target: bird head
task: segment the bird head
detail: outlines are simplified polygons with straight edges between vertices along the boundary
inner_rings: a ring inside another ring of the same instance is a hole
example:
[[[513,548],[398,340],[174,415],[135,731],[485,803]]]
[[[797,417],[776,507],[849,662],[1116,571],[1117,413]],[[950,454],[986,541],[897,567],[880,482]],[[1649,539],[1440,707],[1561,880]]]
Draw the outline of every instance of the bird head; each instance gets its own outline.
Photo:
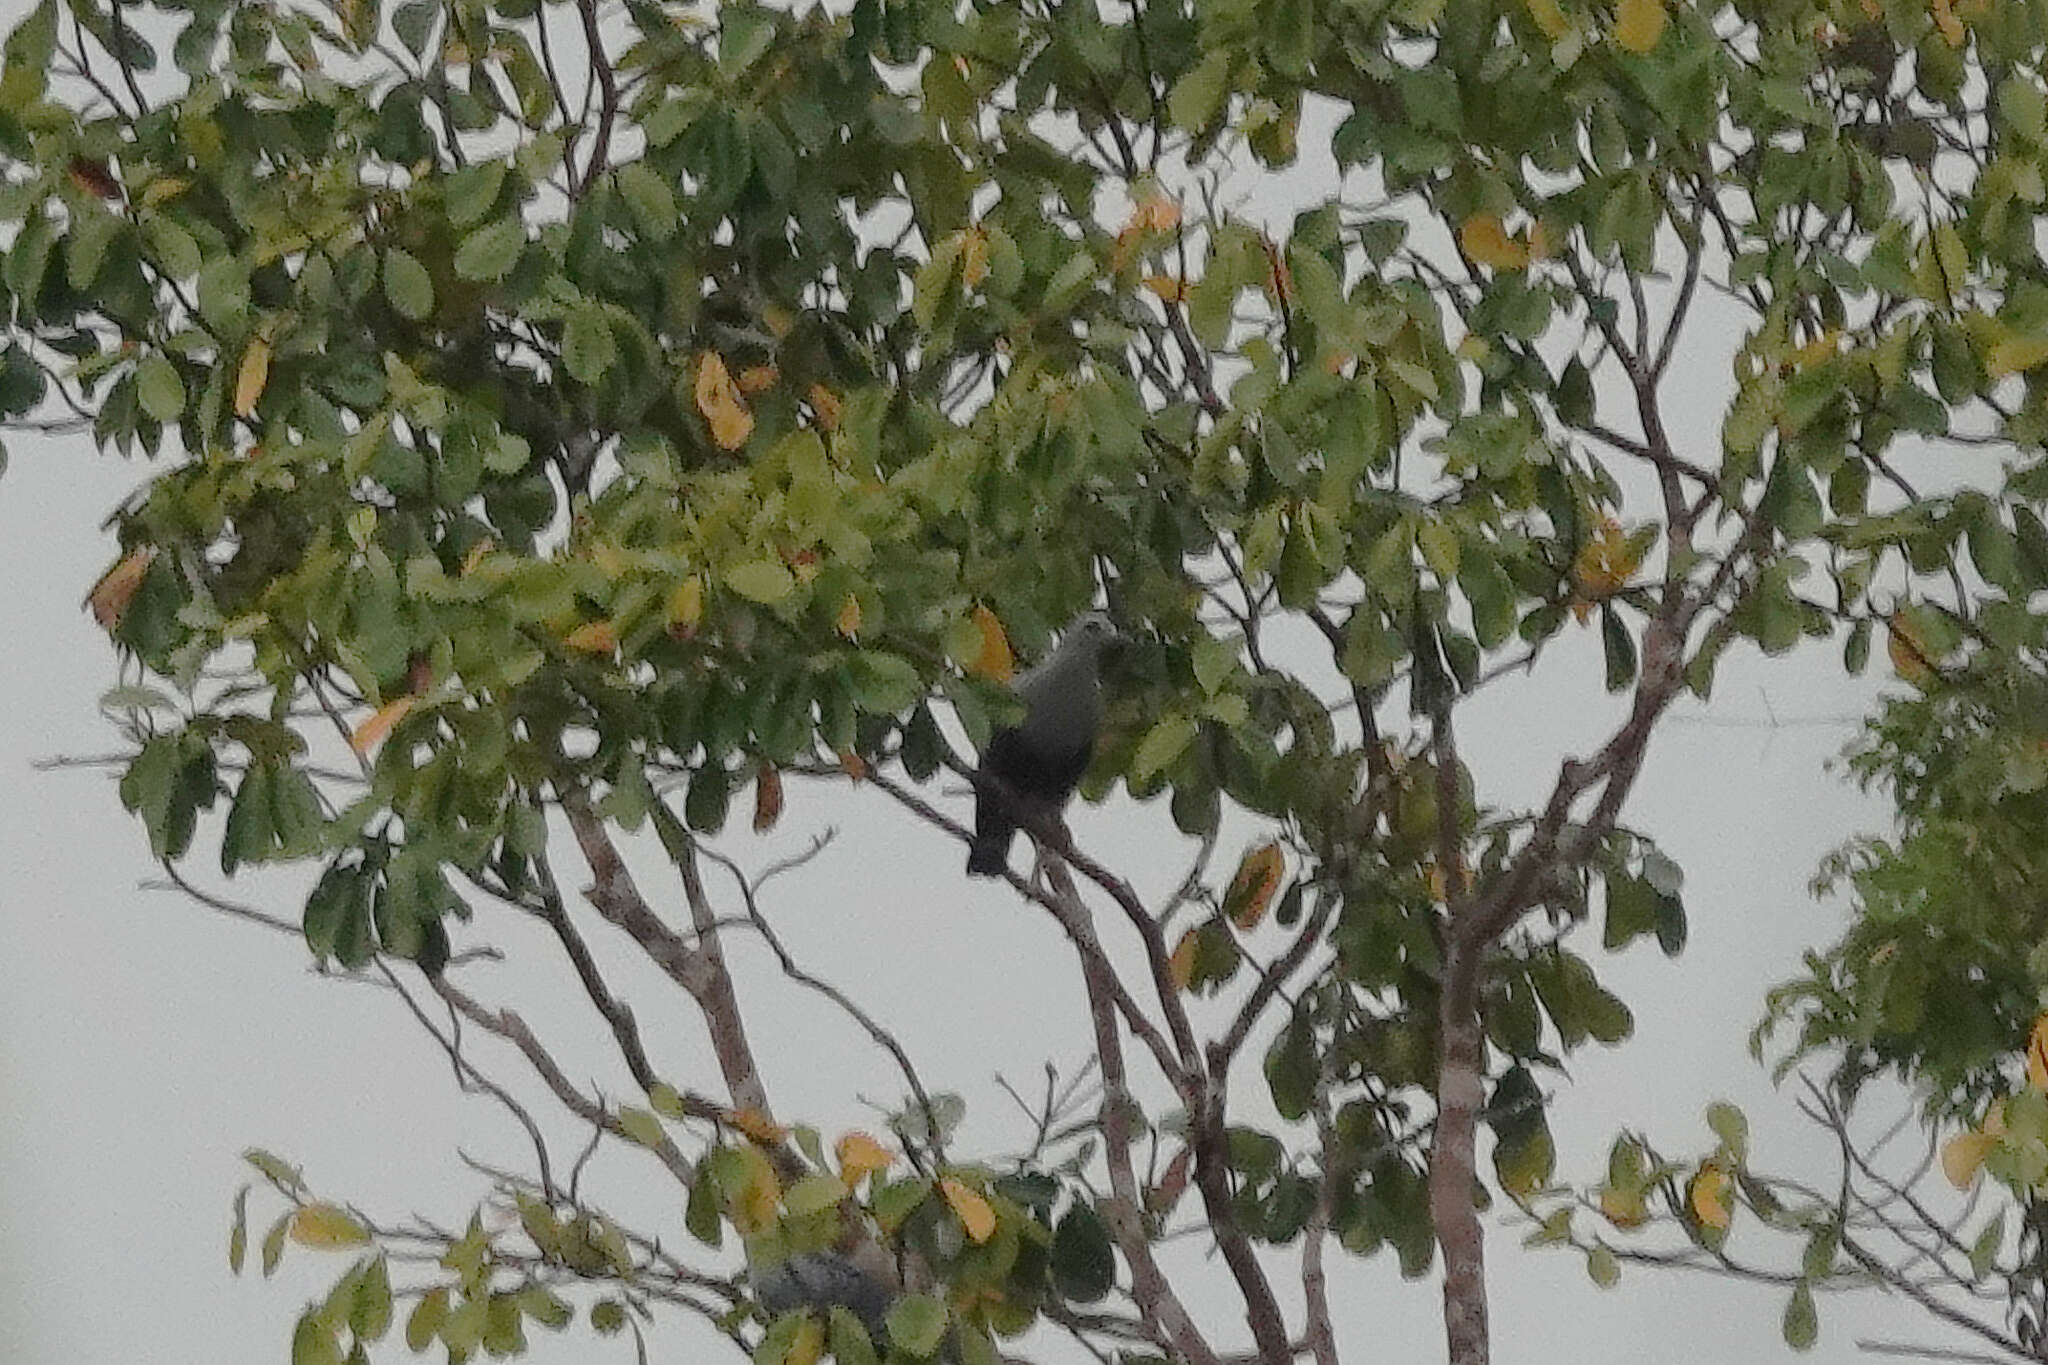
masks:
[[[1097,657],[1112,646],[1123,642],[1124,638],[1108,615],[1104,612],[1092,611],[1079,617],[1069,628],[1061,642],[1063,648],[1072,647]]]

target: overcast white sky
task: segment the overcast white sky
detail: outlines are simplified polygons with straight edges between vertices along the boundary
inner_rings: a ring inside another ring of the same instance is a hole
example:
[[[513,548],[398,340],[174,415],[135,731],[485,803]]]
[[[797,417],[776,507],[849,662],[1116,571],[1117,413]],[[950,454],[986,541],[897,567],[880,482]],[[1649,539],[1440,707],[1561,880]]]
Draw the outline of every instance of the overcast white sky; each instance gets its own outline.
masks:
[[[111,678],[111,652],[78,603],[109,554],[96,524],[144,469],[94,454],[84,441],[17,440],[0,491],[0,846],[7,950],[0,954],[0,1361],[274,1364],[285,1360],[292,1317],[344,1264],[294,1247],[277,1282],[230,1278],[223,1253],[242,1147],[261,1143],[302,1163],[317,1188],[388,1215],[416,1210],[456,1222],[478,1188],[453,1151],[517,1160],[518,1138],[489,1104],[456,1096],[444,1061],[386,993],[314,977],[301,944],[137,887],[152,874],[143,836],[99,775],[32,770],[34,759],[109,748],[94,699]],[[1764,1151],[1822,1155],[1743,1051],[1763,991],[1838,929],[1838,911],[1811,903],[1802,888],[1819,855],[1884,812],[1822,772],[1844,727],[1739,728],[1709,722],[1780,717],[1848,716],[1867,704],[1871,687],[1843,680],[1830,650],[1770,663],[1738,652],[1724,669],[1713,710],[1683,713],[1658,736],[1633,814],[1686,868],[1693,940],[1676,964],[1645,947],[1601,966],[1636,1011],[1637,1037],[1618,1051],[1582,1054],[1555,1114],[1563,1174],[1592,1178],[1618,1125],[1643,1125],[1690,1145],[1707,1101],[1726,1096],[1747,1105]],[[842,837],[822,860],[781,886],[770,907],[800,954],[858,989],[920,1058],[929,1084],[961,1090],[973,1105],[966,1141],[998,1150],[1014,1134],[992,1076],[1029,1076],[1043,1058],[1073,1063],[1086,1043],[1064,946],[1048,924],[998,890],[958,877],[959,850],[899,819],[881,796],[800,785],[774,838],[730,837],[727,849],[754,866],[834,823]],[[1504,1364],[1665,1360],[1731,1365],[1783,1357],[1776,1294],[1631,1269],[1614,1292],[1594,1289],[1571,1254],[1521,1252],[1516,1232],[1491,1238],[1498,1357]],[[855,1096],[899,1093],[879,1056],[834,1017],[783,988],[757,950],[739,950],[752,1023],[781,1112],[836,1130],[865,1118]],[[1565,753],[1605,725],[1593,649],[1577,647],[1547,661],[1532,683],[1474,705],[1461,733],[1500,800],[1534,796]],[[1386,1259],[1337,1261],[1332,1283],[1343,1335],[1359,1359],[1430,1360],[1441,1348],[1436,1285],[1402,1283]],[[1164,809],[1125,807],[1077,812],[1081,840],[1160,882],[1170,876]],[[709,1081],[697,1027],[641,974],[642,1014],[658,1063],[681,1077]],[[522,961],[474,970],[472,987],[489,1002],[574,991],[544,944],[513,936]],[[1856,1334],[1931,1336],[1875,1299],[1825,1300],[1819,1361],[1848,1361]],[[632,1221],[680,1231],[680,1203],[621,1156],[599,1164]],[[581,1015],[536,1008],[535,1022],[573,1029],[593,1074],[624,1094]],[[573,1338],[535,1350],[536,1361],[630,1359],[630,1345]],[[656,1359],[697,1358],[701,1335],[679,1330]],[[298,902],[276,884],[251,896],[291,918]],[[271,1211],[258,1195],[251,1208],[258,1236]]]

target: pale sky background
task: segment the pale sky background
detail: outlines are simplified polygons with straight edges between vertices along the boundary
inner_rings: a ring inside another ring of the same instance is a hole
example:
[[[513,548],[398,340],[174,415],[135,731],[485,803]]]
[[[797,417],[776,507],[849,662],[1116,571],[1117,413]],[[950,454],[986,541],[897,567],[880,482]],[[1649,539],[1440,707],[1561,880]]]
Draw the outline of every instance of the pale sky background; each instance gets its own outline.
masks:
[[[149,469],[95,453],[88,440],[11,437],[0,510],[0,928],[0,1365],[146,1361],[177,1365],[283,1365],[293,1319],[348,1263],[292,1246],[271,1283],[253,1271],[254,1244],[279,1208],[259,1189],[250,1200],[252,1267],[237,1281],[226,1268],[227,1229],[244,1147],[260,1144],[302,1165],[315,1190],[396,1222],[412,1210],[459,1225],[484,1187],[455,1154],[517,1164],[531,1154],[495,1105],[458,1095],[444,1058],[390,994],[316,976],[300,943],[138,886],[155,875],[144,834],[100,773],[34,771],[35,760],[116,747],[95,700],[115,679],[112,649],[79,604],[113,548],[97,525]],[[1637,1017],[1629,1044],[1580,1052],[1552,1114],[1563,1179],[1596,1180],[1617,1128],[1646,1127],[1675,1155],[1707,1147],[1700,1111],[1718,1097],[1748,1109],[1760,1165],[1828,1176],[1830,1151],[1745,1053],[1765,992],[1842,928],[1841,907],[1814,903],[1804,889],[1818,859],[1848,836],[1882,827],[1887,809],[1823,771],[1851,728],[1809,720],[1860,715],[1878,687],[1841,675],[1838,645],[1816,645],[1775,661],[1738,646],[1723,661],[1712,709],[1685,702],[1658,734],[1628,816],[1685,868],[1692,940],[1676,963],[1644,943],[1618,959],[1599,953],[1595,926],[1580,946]],[[931,1088],[961,1091],[971,1105],[961,1153],[1007,1151],[1020,1123],[993,1080],[1001,1072],[1031,1088],[1042,1061],[1077,1066],[1089,1043],[1070,951],[1044,914],[960,873],[960,847],[902,817],[881,793],[793,783],[781,828],[759,839],[737,822],[720,847],[757,869],[834,825],[841,837],[817,862],[774,885],[766,907],[804,964],[847,986],[904,1040]],[[1594,1288],[1575,1253],[1521,1250],[1522,1229],[1494,1225],[1489,1240],[1495,1359],[1505,1365],[1734,1364],[1795,1359],[1780,1338],[1781,1292],[1631,1268],[1614,1291]],[[1548,791],[1558,760],[1603,738],[1620,708],[1601,692],[1597,632],[1571,630],[1531,678],[1499,685],[1461,712],[1460,741],[1492,804],[1531,803]],[[751,1028],[779,1114],[835,1132],[876,1122],[859,1097],[894,1103],[902,1089],[888,1061],[825,1005],[786,986],[762,949],[743,940],[732,949]],[[614,1098],[636,1099],[550,941],[486,914],[512,961],[467,969],[463,983],[488,1006],[515,1004]],[[1330,1289],[1347,1360],[1427,1362],[1443,1356],[1438,1281],[1401,1282],[1389,1252],[1361,1263],[1331,1246]],[[639,1015],[658,1069],[689,1085],[717,1089],[697,1018],[579,902],[574,910]],[[1075,811],[1076,837],[1152,891],[1178,878],[1185,858],[1163,802]],[[1869,1294],[1823,1299],[1820,1364],[1859,1361],[1858,1336],[1955,1344],[1908,1310]],[[593,1169],[601,1203],[681,1248],[681,1197],[632,1153],[609,1147]],[[1676,429],[1711,450],[1731,338],[1724,328],[1674,373]],[[560,1338],[531,1332],[537,1365],[632,1361],[631,1339],[604,1341],[579,1328]],[[650,1340],[653,1361],[740,1358],[675,1315]],[[296,921],[302,880],[274,875],[239,880],[232,894]],[[1245,1345],[1228,1296],[1192,1296],[1227,1350]],[[211,887],[218,823],[204,824],[186,868]],[[479,1044],[475,1058],[531,1095],[517,1059]],[[649,899],[679,915],[675,890],[641,859]],[[1176,1254],[1199,1286],[1218,1273],[1190,1246]],[[1281,1292],[1296,1300],[1295,1252],[1274,1258]],[[573,854],[557,850],[567,890],[584,882]],[[555,1123],[558,1160],[574,1156],[578,1135]],[[377,1359],[412,1358],[390,1338]]]

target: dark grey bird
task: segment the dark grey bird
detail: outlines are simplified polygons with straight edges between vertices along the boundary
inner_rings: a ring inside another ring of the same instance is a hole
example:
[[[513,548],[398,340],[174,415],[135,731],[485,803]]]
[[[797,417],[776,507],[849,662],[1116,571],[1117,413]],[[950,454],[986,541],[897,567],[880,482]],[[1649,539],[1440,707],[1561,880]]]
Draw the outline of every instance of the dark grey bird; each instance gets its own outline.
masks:
[[[895,1269],[886,1251],[870,1240],[846,1248],[798,1253],[767,1268],[750,1267],[749,1276],[757,1303],[770,1318],[805,1308],[815,1309],[822,1319],[832,1307],[842,1307],[854,1314],[878,1349],[886,1349],[885,1320],[896,1295]]]
[[[1012,687],[1026,708],[1022,720],[995,733],[981,759],[981,773],[998,780],[1015,801],[1005,799],[1004,793],[977,786],[975,831],[966,867],[969,876],[997,876],[1005,872],[1018,821],[1017,801],[1034,811],[1055,812],[1066,802],[1090,762],[1101,722],[1100,660],[1105,649],[1120,638],[1108,616],[1092,612],[1075,620],[1046,658],[1016,679]]]

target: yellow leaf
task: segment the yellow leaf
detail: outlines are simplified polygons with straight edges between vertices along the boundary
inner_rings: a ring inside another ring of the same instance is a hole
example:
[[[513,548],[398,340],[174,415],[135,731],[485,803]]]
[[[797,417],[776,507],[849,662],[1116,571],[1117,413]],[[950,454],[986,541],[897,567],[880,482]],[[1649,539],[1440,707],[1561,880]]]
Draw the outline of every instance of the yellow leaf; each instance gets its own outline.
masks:
[[[990,270],[988,233],[984,228],[977,227],[963,231],[959,261],[962,283],[969,289],[975,288],[986,278]]]
[[[1662,0],[1620,0],[1613,32],[1614,41],[1625,50],[1639,55],[1646,54],[1656,47],[1667,27],[1668,17]]]
[[[1571,22],[1556,0],[1527,0],[1527,6],[1533,21],[1546,38],[1553,42],[1563,40],[1571,30]]]
[[[836,628],[843,637],[852,638],[858,634],[862,620],[862,610],[858,597],[852,593],[848,593],[843,600],[835,622]]]
[[[781,1143],[788,1131],[759,1109],[748,1107],[726,1112],[725,1118],[728,1123],[756,1143],[772,1146]]]
[[[494,540],[488,537],[480,540],[465,554],[460,571],[464,576],[473,572],[486,556],[496,548]]]
[[[868,771],[866,760],[857,752],[850,748],[838,750],[837,756],[841,769],[848,777],[857,782],[865,778]]]
[[[333,1204],[316,1202],[303,1205],[294,1212],[290,1225],[290,1236],[302,1245],[318,1249],[335,1249],[364,1244],[370,1240],[369,1234],[356,1219],[345,1210]]]
[[[2030,1035],[2026,1057],[2026,1069],[2029,1084],[2037,1090],[2048,1091],[2048,1013],[2043,1013],[2036,1020]]]
[[[259,332],[248,344],[238,370],[234,398],[234,410],[238,416],[247,417],[254,413],[267,384],[271,358],[271,341]]]
[[[714,441],[723,449],[735,451],[745,444],[753,428],[753,420],[721,357],[715,352],[707,350],[700,354],[694,388],[695,402],[710,428]]]
[[[807,396],[819,426],[827,432],[837,430],[843,415],[844,403],[833,391],[821,384],[814,383],[810,387]]]
[[[1642,1225],[1647,1219],[1648,1215],[1646,1203],[1641,1192],[1624,1192],[1610,1187],[1601,1189],[1599,1203],[1602,1214],[1617,1227],[1631,1229]]]
[[[972,613],[972,619],[980,634],[980,647],[974,659],[968,663],[967,670],[971,675],[995,682],[1007,682],[1015,671],[1015,660],[1003,626],[992,610],[985,606],[977,606]]]
[[[772,829],[782,814],[784,803],[784,788],[777,769],[771,764],[763,763],[757,773],[755,811],[752,824],[753,830],[758,833]]]
[[[885,1170],[893,1163],[894,1155],[869,1134],[857,1130],[846,1133],[835,1143],[835,1153],[839,1162],[841,1179],[850,1187],[856,1185],[869,1174]]]
[[[806,1314],[799,1323],[787,1349],[781,1357],[781,1365],[816,1365],[823,1355],[826,1343],[825,1326],[815,1312]]]
[[[1247,852],[1242,859],[1226,890],[1223,903],[1225,911],[1240,930],[1252,930],[1261,922],[1280,884],[1284,871],[1284,858],[1278,843],[1269,841]]]
[[[1500,218],[1491,213],[1477,213],[1466,219],[1459,229],[1460,246],[1477,263],[1496,269],[1517,270],[1526,268],[1529,261],[1529,248],[1508,235]]]
[[[388,701],[352,731],[349,741],[351,749],[358,755],[365,755],[382,743],[396,725],[416,704],[417,698],[410,694],[405,694]]]
[[[175,176],[164,176],[152,180],[139,197],[144,207],[155,207],[181,196],[190,187],[190,180]]]
[[[1169,963],[1169,974],[1175,986],[1184,991],[1188,989],[1195,965],[1198,948],[1198,936],[1195,930],[1191,929],[1184,932],[1170,956]]]
[[[749,1146],[741,1149],[747,1168],[747,1181],[730,1212],[735,1225],[744,1235],[765,1231],[777,1221],[782,1191],[780,1182],[773,1165],[757,1147]]]
[[[1936,26],[1951,47],[1961,47],[1965,40],[1965,29],[1953,11],[1951,0],[1930,0],[1930,7]]]
[[[615,626],[608,620],[601,619],[582,624],[569,632],[563,642],[571,649],[594,654],[610,654],[616,651],[618,642]]]
[[[1181,209],[1156,180],[1149,180],[1136,202],[1132,214],[1124,227],[1137,232],[1164,232],[1173,230],[1181,221]]]
[[[2033,369],[2048,360],[2048,337],[2030,336],[2010,336],[1998,341],[1992,345],[1985,359],[1986,372],[1994,380]]]
[[[1548,229],[1542,219],[1531,222],[1528,231],[1527,251],[1529,259],[1534,262],[1547,259],[1554,253]]]
[[[1792,357],[1794,367],[1801,370],[1810,368],[1836,356],[1839,351],[1840,329],[1828,328],[1819,336],[1794,351]]]
[[[704,591],[701,577],[691,576],[676,584],[669,593],[667,605],[668,624],[671,632],[686,636],[696,628],[702,619]]]
[[[1902,611],[1893,613],[1888,623],[1887,652],[1895,670],[1901,678],[1916,685],[1923,685],[1936,675],[1935,662],[1925,641],[1909,616]]]
[[[1972,1130],[1957,1135],[1944,1144],[1941,1150],[1940,1159],[1944,1175],[1955,1188],[1966,1191],[1973,1184],[1984,1161],[1997,1142],[1996,1138],[1982,1131]]]
[[[118,624],[144,579],[156,553],[155,547],[145,546],[133,550],[103,575],[90,592],[87,603],[96,621],[102,628],[111,630]]]
[[[1174,303],[1186,302],[1188,285],[1185,280],[1178,276],[1162,274],[1145,276],[1141,284],[1165,302]]]
[[[1731,1183],[1728,1174],[1717,1165],[1708,1164],[1702,1167],[1692,1183],[1688,1201],[1695,1216],[1702,1225],[1719,1230],[1727,1230],[1731,1221],[1731,1211],[1726,1201]]]
[[[779,380],[779,371],[774,365],[758,365],[742,370],[737,380],[737,385],[742,394],[753,395],[773,387]]]
[[[1603,517],[1598,531],[1578,552],[1573,565],[1574,608],[1582,623],[1590,614],[1591,606],[1612,596],[1625,587],[1641,564],[1641,550],[1614,517]]]
[[[970,1239],[978,1244],[986,1242],[995,1231],[996,1219],[993,1209],[984,1197],[956,1179],[947,1176],[939,1182],[942,1194],[961,1221]]]
[[[1425,883],[1433,900],[1439,903],[1449,904],[1452,888],[1444,867],[1432,856],[1424,861]],[[1455,866],[1462,877],[1466,871],[1463,858],[1461,853]]]

